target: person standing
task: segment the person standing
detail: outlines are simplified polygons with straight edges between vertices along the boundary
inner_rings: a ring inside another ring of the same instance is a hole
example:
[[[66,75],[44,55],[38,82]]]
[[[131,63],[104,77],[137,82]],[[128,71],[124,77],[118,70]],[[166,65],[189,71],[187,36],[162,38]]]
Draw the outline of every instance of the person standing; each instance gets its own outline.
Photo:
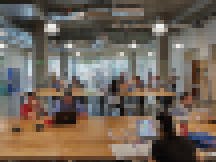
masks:
[[[152,148],[152,155],[157,162],[196,162],[196,148],[195,144],[191,140],[184,136],[178,136],[175,131],[176,129],[173,123],[173,116],[176,115],[185,115],[186,111],[182,108],[178,108],[171,110],[171,114],[168,110],[169,104],[171,104],[166,102],[168,102],[168,98],[164,100],[164,112],[160,112],[156,119],[160,121],[160,127],[161,129],[160,134],[160,139],[155,141],[154,142]],[[186,93],[184,94],[187,96],[183,96],[181,99],[183,104],[189,104],[188,107],[191,103],[191,96]],[[188,105],[183,105],[186,106]]]

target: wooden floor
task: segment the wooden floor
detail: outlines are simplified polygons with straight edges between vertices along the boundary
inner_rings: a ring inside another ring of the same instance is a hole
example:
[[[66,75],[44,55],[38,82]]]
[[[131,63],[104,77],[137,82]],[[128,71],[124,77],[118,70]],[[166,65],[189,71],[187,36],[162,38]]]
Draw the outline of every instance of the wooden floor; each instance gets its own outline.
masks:
[[[151,119],[151,117],[129,117],[90,117],[86,120],[79,120],[76,125],[48,128],[50,127],[46,127],[43,132],[35,132],[35,124],[43,121],[21,121],[18,119],[10,119],[2,118],[0,121],[0,160],[6,159],[17,160],[23,160],[28,159],[40,160],[42,159],[47,160],[51,159],[66,160],[70,160],[74,159],[79,160],[94,160],[101,159],[99,160],[107,159],[114,160],[116,159],[115,155],[112,151],[110,144],[123,144],[125,141],[125,137],[129,143],[137,140],[136,131],[136,121],[139,119]],[[207,131],[211,134],[216,135],[216,124],[208,124],[196,122],[191,122],[191,125],[189,122],[189,130],[194,131]],[[20,126],[23,131],[19,133],[12,133],[12,127],[17,127],[15,126]],[[125,131],[129,133],[130,135],[125,136]],[[110,136],[110,132],[112,132],[113,137]]]

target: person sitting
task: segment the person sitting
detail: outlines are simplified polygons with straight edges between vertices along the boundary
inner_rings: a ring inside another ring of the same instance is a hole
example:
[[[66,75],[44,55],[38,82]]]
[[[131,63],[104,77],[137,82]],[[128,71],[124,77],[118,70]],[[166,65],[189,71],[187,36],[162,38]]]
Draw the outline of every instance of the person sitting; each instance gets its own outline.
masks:
[[[140,79],[140,76],[136,76],[135,78],[136,82],[136,88],[144,88],[145,84],[144,86],[144,81]]]
[[[81,83],[79,79],[78,80],[76,76],[72,76],[72,84],[68,86],[70,87],[73,88],[84,88],[84,85],[82,84]]]
[[[72,100],[73,102],[71,90],[67,89],[66,89],[64,93],[64,96],[60,98],[60,103],[59,108],[61,108],[57,111],[53,113],[54,122],[57,124],[75,124],[76,122],[76,112],[74,107],[72,103],[73,103]]]
[[[28,98],[27,103],[22,104],[20,107],[20,118],[26,120],[35,120],[39,118],[40,116],[40,112],[44,110],[41,107],[40,109],[40,105],[36,97],[36,93],[34,92],[28,92],[28,96],[27,96]]]
[[[59,79],[58,81],[56,76],[52,76],[52,82],[51,86],[52,88],[56,88],[58,91],[60,88],[60,81]]]
[[[87,103],[87,98],[82,96],[74,96],[73,99],[73,105],[76,109],[76,112],[78,119],[87,119],[88,117],[88,107],[86,103]]]

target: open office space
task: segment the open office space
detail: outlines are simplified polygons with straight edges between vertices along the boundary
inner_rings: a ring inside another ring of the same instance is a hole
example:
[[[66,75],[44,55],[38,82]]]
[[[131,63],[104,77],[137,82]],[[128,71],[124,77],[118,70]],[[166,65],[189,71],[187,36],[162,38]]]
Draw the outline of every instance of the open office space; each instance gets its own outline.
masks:
[[[212,0],[207,1],[195,0],[169,0],[165,1],[155,0],[52,0],[0,0],[0,132],[0,159],[5,160],[116,160],[165,161],[204,161],[215,160],[216,134],[215,118],[216,94],[215,90],[216,86],[215,74],[216,60],[216,20],[215,16],[216,2]]]

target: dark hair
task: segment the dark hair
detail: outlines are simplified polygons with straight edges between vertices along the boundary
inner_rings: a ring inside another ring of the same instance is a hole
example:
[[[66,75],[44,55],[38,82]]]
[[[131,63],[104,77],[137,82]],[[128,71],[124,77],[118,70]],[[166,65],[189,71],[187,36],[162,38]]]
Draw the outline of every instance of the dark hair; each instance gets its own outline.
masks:
[[[140,76],[136,76],[136,80],[140,80]]]
[[[28,92],[27,95],[30,96],[36,96],[36,92]]]
[[[64,95],[67,96],[72,96],[72,92],[70,91],[66,92],[64,92]]]
[[[189,96],[189,92],[185,92],[180,96],[180,100],[184,100],[186,96],[187,98]]]
[[[32,92],[28,92],[27,96],[28,95],[29,96],[33,96],[33,93]]]

